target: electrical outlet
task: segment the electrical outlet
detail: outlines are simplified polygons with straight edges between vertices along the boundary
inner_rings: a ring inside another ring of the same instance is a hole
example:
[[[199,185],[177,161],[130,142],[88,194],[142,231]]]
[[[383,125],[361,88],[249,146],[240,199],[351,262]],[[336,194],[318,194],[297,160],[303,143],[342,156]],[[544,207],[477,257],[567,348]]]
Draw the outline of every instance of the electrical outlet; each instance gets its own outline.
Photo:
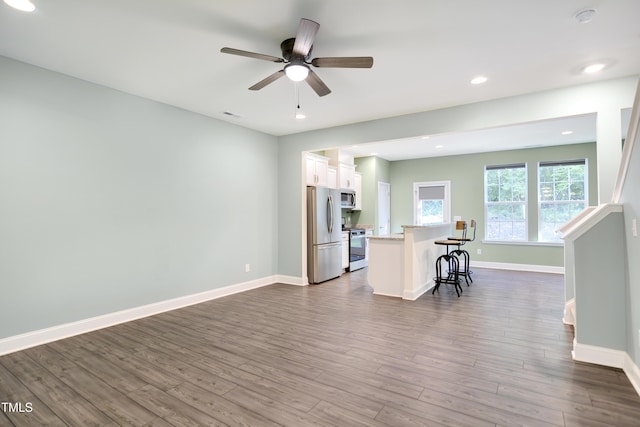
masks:
[[[245,272],[250,272],[250,264],[246,263],[248,264],[245,264]]]
[[[482,250],[483,249],[479,248],[477,250],[477,255],[481,255],[482,254]]]

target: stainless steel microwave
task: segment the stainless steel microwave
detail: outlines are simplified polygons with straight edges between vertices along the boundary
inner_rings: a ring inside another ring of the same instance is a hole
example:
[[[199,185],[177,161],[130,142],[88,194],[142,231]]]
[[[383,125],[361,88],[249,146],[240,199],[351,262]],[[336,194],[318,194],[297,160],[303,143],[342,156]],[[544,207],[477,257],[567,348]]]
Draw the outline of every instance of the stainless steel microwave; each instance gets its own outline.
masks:
[[[345,189],[341,189],[341,208],[346,209],[354,209],[356,206],[356,200],[355,191],[353,190]]]

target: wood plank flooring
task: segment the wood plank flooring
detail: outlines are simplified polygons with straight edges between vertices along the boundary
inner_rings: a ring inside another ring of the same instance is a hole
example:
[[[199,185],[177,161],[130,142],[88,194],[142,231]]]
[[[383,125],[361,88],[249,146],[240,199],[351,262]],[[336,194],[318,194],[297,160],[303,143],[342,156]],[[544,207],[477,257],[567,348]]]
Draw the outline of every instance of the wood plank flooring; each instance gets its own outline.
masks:
[[[299,287],[277,284],[105,329],[0,357],[0,401],[32,403],[32,412],[0,411],[0,425],[31,426],[39,425],[104,426],[128,425],[189,426],[211,425],[246,426],[600,426],[640,426],[640,399],[621,370],[573,362],[570,357],[573,329],[562,324],[563,278],[559,275],[476,269],[473,282],[458,299],[453,289],[445,286],[434,296],[429,292],[414,302],[372,295],[364,269],[320,285]]]

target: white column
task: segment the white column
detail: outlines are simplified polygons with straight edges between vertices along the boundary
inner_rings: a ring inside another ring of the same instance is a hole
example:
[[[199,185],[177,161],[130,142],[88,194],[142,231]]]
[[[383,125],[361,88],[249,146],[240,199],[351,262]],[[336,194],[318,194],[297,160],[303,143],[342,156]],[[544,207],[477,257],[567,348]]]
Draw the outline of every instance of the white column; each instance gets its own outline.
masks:
[[[597,114],[597,154],[598,200],[598,204],[607,203],[611,202],[617,176],[620,165],[622,152],[621,113],[620,109],[612,106],[607,106],[607,108],[600,109]]]

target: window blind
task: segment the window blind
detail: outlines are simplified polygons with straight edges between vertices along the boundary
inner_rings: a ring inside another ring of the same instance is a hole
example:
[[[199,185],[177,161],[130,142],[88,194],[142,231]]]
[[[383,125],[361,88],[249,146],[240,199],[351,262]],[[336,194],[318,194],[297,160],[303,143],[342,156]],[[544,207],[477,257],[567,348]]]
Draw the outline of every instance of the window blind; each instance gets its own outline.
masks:
[[[539,162],[539,166],[541,167],[558,166],[564,166],[581,165],[585,165],[586,163],[585,159],[576,159],[578,160],[559,161],[555,161]]]
[[[418,196],[419,200],[445,200],[445,186],[421,186],[418,190]]]
[[[525,163],[518,163],[514,164],[494,165],[489,165],[485,166],[485,170],[493,170],[510,169],[521,168],[525,168]]]

